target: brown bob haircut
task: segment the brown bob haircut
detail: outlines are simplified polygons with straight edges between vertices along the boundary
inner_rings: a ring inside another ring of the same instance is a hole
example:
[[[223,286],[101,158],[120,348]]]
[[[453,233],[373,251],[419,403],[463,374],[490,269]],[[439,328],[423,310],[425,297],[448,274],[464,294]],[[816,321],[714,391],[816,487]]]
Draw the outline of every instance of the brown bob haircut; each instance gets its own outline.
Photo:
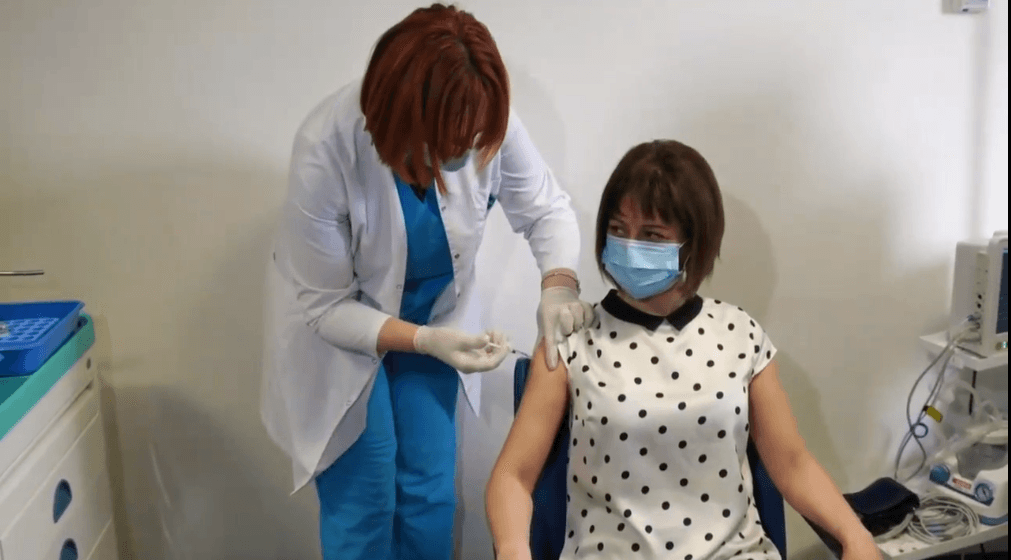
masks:
[[[595,251],[599,271],[613,282],[604,267],[602,257],[610,220],[617,214],[624,198],[628,197],[647,215],[680,227],[684,236],[684,243],[680,256],[684,272],[682,289],[688,295],[695,294],[703,281],[710,276],[719,254],[725,226],[722,198],[714,173],[704,158],[695,149],[673,140],[657,140],[636,145],[624,155],[611,175],[603,191],[597,218]]]
[[[503,143],[508,125],[510,99],[508,75],[494,41],[487,28],[469,13],[452,6],[434,4],[430,7],[417,9],[382,35],[375,46],[363,80],[360,102],[366,121],[366,127],[382,160],[407,182],[426,188],[434,180],[441,192],[446,192],[440,168],[441,163],[463,156],[471,149],[478,149],[481,164],[487,163]]]

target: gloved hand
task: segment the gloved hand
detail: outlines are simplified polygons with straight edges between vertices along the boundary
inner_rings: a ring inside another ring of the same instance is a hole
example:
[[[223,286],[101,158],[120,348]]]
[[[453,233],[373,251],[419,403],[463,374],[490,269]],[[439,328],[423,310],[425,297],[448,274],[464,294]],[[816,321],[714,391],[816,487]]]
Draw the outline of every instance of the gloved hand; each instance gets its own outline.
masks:
[[[559,358],[557,347],[558,343],[572,333],[592,324],[594,317],[594,313],[592,305],[580,299],[577,291],[571,288],[563,286],[547,287],[542,292],[541,300],[537,313],[539,334],[544,338],[547,362],[550,369],[556,369]]]
[[[416,332],[414,339],[414,346],[416,351],[436,358],[464,373],[489,371],[500,365],[512,348],[505,336],[498,332],[491,331],[481,335],[471,335],[453,328],[420,326]]]

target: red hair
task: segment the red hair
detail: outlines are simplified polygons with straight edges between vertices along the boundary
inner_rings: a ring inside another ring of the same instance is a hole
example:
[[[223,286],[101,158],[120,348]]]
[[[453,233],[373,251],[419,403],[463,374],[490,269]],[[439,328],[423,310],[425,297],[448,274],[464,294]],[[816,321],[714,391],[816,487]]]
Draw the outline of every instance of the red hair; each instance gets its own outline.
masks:
[[[507,130],[510,104],[508,75],[494,41],[487,28],[470,14],[452,6],[435,5],[418,9],[384,33],[376,44],[364,77],[360,101],[366,124],[380,158],[404,180],[414,185],[427,186],[434,180],[441,192],[446,192],[440,169],[440,163],[465,155],[472,148],[480,151],[480,164],[487,163],[503,143]]]

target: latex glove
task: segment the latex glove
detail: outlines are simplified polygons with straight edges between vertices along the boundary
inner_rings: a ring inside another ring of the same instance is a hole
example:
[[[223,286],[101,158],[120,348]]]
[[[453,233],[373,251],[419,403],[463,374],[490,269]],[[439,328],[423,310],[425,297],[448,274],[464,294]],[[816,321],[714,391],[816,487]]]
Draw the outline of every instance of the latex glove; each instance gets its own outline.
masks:
[[[539,333],[544,338],[546,355],[549,369],[555,369],[558,365],[559,357],[557,347],[561,341],[572,333],[592,324],[594,320],[594,311],[592,305],[580,299],[577,291],[571,288],[563,286],[548,287],[542,291],[541,301],[537,312]]]
[[[471,335],[456,329],[445,327],[434,327],[420,326],[416,332],[414,339],[415,350],[419,353],[435,357],[463,373],[470,373],[488,371],[498,367],[512,349],[504,334],[491,331],[481,335]]]

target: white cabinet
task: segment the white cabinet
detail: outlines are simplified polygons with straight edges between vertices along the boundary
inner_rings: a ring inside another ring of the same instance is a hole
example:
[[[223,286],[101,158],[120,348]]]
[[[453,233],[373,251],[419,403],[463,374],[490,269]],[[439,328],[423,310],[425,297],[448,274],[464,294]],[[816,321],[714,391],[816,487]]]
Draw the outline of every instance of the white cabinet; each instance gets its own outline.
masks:
[[[112,520],[112,505],[104,435],[99,403],[99,387],[92,361],[92,351],[87,351],[46,393],[0,443],[0,560],[118,560],[115,532]]]

